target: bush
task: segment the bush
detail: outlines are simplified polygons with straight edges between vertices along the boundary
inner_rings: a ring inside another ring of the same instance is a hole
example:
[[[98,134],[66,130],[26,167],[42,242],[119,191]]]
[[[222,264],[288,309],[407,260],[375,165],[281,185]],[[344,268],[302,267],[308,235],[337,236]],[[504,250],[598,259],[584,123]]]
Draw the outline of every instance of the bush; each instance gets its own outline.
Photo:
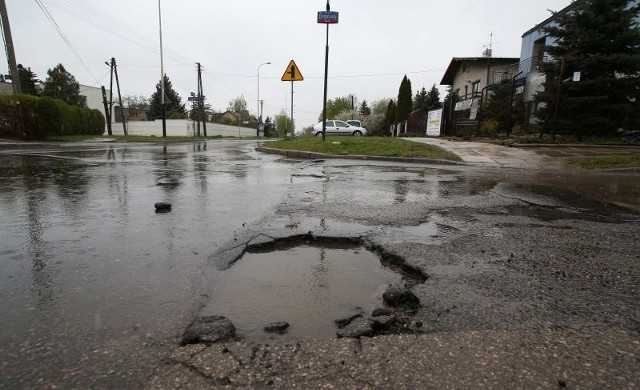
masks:
[[[104,132],[106,121],[105,117],[103,115],[100,110],[95,109],[90,110],[89,126],[87,130],[91,134],[98,135],[102,135]]]
[[[77,135],[81,134],[100,135],[104,132],[105,118],[99,110],[92,110],[86,107],[70,106],[61,100],[48,97],[37,97],[29,95],[5,95],[0,97],[0,136],[19,138],[24,136],[21,132],[25,133],[27,138],[34,139],[41,139],[48,136],[65,135]]]
[[[481,127],[481,131],[483,135],[487,135],[494,136],[497,134],[498,122],[492,119],[487,119],[482,122]]]
[[[45,137],[50,134],[54,134],[59,133],[63,125],[62,113],[55,99],[48,97],[41,97],[36,103],[36,110],[38,133],[39,133],[35,138],[40,138]]]
[[[511,134],[514,135],[518,136],[526,134],[525,133],[523,125],[517,124],[513,126],[511,130]]]

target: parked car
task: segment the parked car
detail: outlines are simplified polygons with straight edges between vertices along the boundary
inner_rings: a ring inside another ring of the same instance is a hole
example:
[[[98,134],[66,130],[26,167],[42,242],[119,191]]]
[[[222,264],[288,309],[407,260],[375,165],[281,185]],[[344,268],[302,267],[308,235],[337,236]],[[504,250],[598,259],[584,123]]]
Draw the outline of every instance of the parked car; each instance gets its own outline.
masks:
[[[366,135],[366,129],[362,127],[358,126],[353,126],[344,121],[336,120],[327,120],[326,123],[326,135],[346,135],[361,136]],[[322,121],[313,126],[313,136],[322,136]]]

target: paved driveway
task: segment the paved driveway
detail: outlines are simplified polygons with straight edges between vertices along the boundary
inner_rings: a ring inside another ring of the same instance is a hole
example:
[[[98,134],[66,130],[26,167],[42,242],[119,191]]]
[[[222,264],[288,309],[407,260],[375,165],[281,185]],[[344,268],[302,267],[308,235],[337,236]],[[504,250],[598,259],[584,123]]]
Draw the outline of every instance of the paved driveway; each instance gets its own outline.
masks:
[[[504,146],[479,142],[455,141],[433,138],[406,138],[409,140],[438,146],[454,153],[461,157],[465,163],[476,166],[523,169],[563,170],[568,168],[567,159],[571,157],[582,157],[605,156],[624,155],[640,153],[640,147],[602,146],[579,145],[519,146]]]

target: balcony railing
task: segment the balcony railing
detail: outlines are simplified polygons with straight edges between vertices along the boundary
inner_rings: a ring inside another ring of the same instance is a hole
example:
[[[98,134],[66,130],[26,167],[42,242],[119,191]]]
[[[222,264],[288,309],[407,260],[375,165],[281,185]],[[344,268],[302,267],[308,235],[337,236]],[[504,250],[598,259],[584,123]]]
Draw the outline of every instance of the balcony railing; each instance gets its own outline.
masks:
[[[516,64],[511,64],[503,66],[499,66],[491,68],[489,75],[489,85],[498,84],[506,80],[511,80],[512,77],[519,72],[519,63],[514,63]]]

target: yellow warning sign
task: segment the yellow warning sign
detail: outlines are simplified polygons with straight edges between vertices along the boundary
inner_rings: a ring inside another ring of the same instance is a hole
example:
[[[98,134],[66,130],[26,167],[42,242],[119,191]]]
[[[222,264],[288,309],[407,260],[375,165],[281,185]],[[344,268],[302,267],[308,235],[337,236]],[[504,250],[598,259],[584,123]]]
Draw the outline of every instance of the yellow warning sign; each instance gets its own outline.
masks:
[[[305,79],[304,78],[299,69],[294,61],[295,60],[291,60],[284,73],[281,79],[283,81],[302,81]]]

